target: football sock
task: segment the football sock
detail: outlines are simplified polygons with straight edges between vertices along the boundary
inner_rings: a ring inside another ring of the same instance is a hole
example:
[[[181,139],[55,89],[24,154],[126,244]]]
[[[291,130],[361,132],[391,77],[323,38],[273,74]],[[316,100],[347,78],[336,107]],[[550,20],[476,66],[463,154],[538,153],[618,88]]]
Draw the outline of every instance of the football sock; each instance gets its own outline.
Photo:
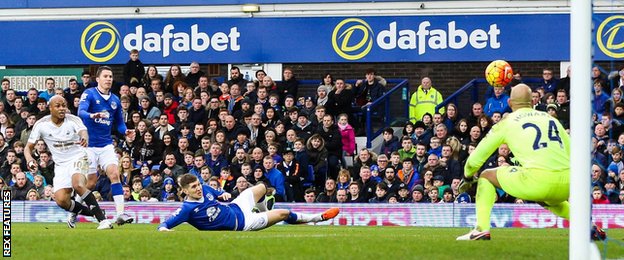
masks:
[[[570,205],[568,201],[565,201],[558,204],[552,205],[545,205],[544,207],[554,213],[554,214],[567,220],[569,220],[569,211]]]
[[[82,196],[82,197],[86,204],[90,206],[91,211],[96,219],[99,221],[101,221],[105,219],[104,213],[102,211],[95,197],[91,191],[87,190]]]
[[[309,214],[297,213],[290,211],[289,216],[285,221],[290,224],[306,223],[313,222],[318,222],[322,221],[322,217],[321,214]]]
[[[74,213],[83,215],[88,216],[93,216],[93,213],[86,207],[80,203],[78,203],[73,200],[71,200],[70,208],[68,209],[67,210]]]
[[[81,203],[83,202],[83,198],[79,195],[76,193],[75,194],[74,199],[77,203]]]
[[[480,231],[489,231],[491,226],[490,221],[490,217],[492,208],[496,200],[496,190],[494,186],[490,181],[485,178],[479,178],[478,183],[476,197],[476,202],[477,228]]]
[[[297,221],[298,218],[296,213],[290,212],[288,217],[285,221],[286,223],[291,224],[295,224],[299,223]]]
[[[255,204],[256,208],[260,211],[258,212],[266,212],[268,210],[267,207],[267,201],[264,196],[262,196],[259,201]]]
[[[111,184],[111,193],[115,204],[117,216],[118,216],[124,213],[124,206],[123,191],[121,183],[115,183]]]

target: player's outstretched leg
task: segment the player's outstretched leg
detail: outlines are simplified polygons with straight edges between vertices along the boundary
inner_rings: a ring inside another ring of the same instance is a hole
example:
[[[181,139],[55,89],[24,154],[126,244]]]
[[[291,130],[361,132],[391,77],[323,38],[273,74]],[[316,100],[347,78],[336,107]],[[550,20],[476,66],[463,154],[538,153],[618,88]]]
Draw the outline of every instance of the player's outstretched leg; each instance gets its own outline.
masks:
[[[122,185],[120,181],[118,166],[114,164],[111,164],[106,167],[106,171],[107,175],[111,182],[111,192],[116,208],[117,215],[116,222],[118,225],[122,225],[131,223],[135,220],[132,217],[124,212],[125,208],[124,204],[123,193]]]
[[[483,171],[478,181],[475,208],[476,206],[477,223],[476,228],[464,235],[457,237],[457,240],[491,240],[490,229],[490,218],[491,210],[496,200],[496,192],[495,185],[487,178],[496,178],[496,169],[489,169],[484,171]]]
[[[271,210],[267,212],[268,218],[268,226],[271,226],[282,221],[284,221],[289,224],[298,224],[307,223],[314,222],[312,223],[320,222],[335,218],[340,212],[339,208],[331,208],[322,213],[316,214],[306,214],[293,212],[289,210],[285,209],[281,209]]]

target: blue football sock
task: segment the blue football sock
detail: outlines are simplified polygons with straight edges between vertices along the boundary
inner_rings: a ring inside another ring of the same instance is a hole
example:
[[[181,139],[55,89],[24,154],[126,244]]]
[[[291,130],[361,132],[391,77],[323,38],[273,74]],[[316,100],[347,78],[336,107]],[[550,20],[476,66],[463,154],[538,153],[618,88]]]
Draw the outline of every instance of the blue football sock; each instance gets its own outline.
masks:
[[[298,217],[296,213],[290,212],[288,217],[285,221],[286,223],[291,224],[295,224],[299,223],[297,221]]]

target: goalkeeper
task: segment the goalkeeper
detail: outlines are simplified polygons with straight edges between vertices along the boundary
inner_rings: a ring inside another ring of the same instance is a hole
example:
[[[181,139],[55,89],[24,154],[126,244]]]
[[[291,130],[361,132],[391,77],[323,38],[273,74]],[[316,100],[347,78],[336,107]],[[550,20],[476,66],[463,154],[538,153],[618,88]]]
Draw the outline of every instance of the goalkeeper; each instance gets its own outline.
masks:
[[[569,208],[570,164],[569,157],[570,153],[569,136],[558,120],[541,111],[533,110],[531,100],[531,90],[526,84],[519,84],[513,88],[508,102],[513,112],[491,128],[488,134],[478,145],[465,164],[464,178],[459,188],[461,194],[470,188],[474,182],[478,182],[476,196],[476,210],[477,220],[476,227],[468,233],[457,238],[457,240],[490,240],[490,216],[492,208],[496,200],[496,187],[501,188],[510,195],[525,200],[535,201],[558,216],[569,219]],[[477,178],[476,173],[492,153],[503,143],[507,144],[521,166],[502,166],[497,168],[484,170]],[[604,238],[604,232],[594,225],[593,234]]]

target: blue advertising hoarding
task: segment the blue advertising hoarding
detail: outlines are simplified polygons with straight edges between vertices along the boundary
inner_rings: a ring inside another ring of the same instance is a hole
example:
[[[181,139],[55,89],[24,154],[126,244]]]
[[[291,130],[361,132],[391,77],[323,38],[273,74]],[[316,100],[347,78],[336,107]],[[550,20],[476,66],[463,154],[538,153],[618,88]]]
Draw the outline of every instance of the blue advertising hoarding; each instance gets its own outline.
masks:
[[[557,14],[535,14],[529,15],[414,16],[394,17],[269,18],[204,18],[96,20],[0,22],[5,41],[0,42],[0,64],[5,65],[124,64],[128,59],[129,49],[141,50],[141,60],[147,64],[164,64],[197,62],[208,63],[368,62],[444,62],[487,61],[495,59],[505,59],[511,61],[554,61],[569,60],[569,15]],[[624,31],[618,31],[624,20],[623,15],[597,15],[596,60],[612,60],[624,57]]]

